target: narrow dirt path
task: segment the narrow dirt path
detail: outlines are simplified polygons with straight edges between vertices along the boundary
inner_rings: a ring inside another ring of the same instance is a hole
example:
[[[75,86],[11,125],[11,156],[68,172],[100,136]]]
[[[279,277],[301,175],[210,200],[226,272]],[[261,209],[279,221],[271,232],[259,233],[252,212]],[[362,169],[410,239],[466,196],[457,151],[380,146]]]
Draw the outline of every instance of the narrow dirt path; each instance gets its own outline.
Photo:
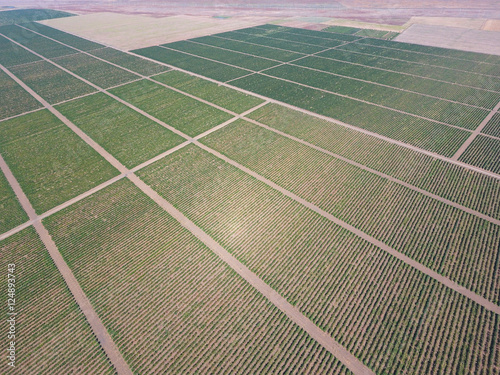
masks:
[[[62,276],[75,300],[89,323],[91,328],[109,359],[119,375],[132,375],[132,372],[123,358],[103,324],[79,284],[75,277],[63,258],[45,227],[39,220],[35,220],[33,224],[36,231],[44,244],[56,266]],[[2,156],[0,154],[0,167],[19,200],[23,208],[33,221],[36,217],[36,213]]]
[[[483,121],[480,124],[474,131],[471,135],[463,144],[457,151],[452,158],[452,160],[458,160],[460,157],[470,145],[473,141],[496,113],[500,110],[500,102],[499,102]],[[492,138],[499,139],[495,137],[494,137]]]

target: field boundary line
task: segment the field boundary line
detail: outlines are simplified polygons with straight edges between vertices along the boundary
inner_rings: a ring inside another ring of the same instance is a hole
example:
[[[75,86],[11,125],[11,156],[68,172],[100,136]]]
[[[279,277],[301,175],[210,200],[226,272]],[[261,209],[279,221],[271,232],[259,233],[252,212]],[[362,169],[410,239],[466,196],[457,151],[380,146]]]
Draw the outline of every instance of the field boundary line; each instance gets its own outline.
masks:
[[[306,30],[308,29],[297,28],[279,25],[273,25],[276,26],[284,28],[281,30],[274,29],[277,33],[282,33],[300,36],[311,38],[326,40],[333,40],[341,42],[353,42],[351,41],[347,41],[335,38],[329,38],[304,34],[296,33],[292,31],[289,30],[292,29],[299,29]],[[273,30],[273,29],[263,28],[262,27],[263,25],[267,25],[269,24],[265,24],[252,27],[250,27],[250,28],[267,31]],[[332,36],[341,35],[341,34],[336,33],[332,33],[331,32]],[[360,38],[358,39],[363,39],[363,37],[361,36],[355,36]],[[242,30],[249,29],[249,28],[244,28],[246,29],[242,29]],[[316,31],[318,30],[313,30]]]
[[[437,153],[420,148],[401,141],[396,140],[344,122],[328,116],[318,114],[314,112],[274,99],[234,86],[225,82],[219,81],[188,70],[184,69],[132,52],[128,52],[128,53],[166,66],[178,71],[216,83],[244,93],[250,95],[260,98],[279,105],[308,115],[355,131],[387,142],[393,144],[409,149],[434,158],[440,160],[444,161],[481,174],[500,180],[500,174],[495,173],[472,165],[455,160]]]
[[[40,220],[36,220],[33,224],[38,235],[42,241],[73,297],[76,302],[99,343],[119,375],[132,375],[132,372],[125,361],[112,339],[77,280],[73,273],[63,258],[48,232]],[[36,215],[35,211],[2,156],[0,154],[0,168],[6,176],[11,186],[27,214],[30,219],[34,219]]]
[[[250,118],[244,117],[244,120],[252,123],[289,139],[328,155],[361,169],[398,184],[419,193],[448,205],[456,208],[490,222],[500,226],[500,220],[487,215],[475,210],[432,193],[397,178],[371,168],[353,160],[322,148],[297,137],[293,136],[264,124]]]
[[[340,219],[302,198],[255,172],[233,160],[203,144],[198,141],[194,141],[193,143],[204,150],[260,181],[277,191],[299,203],[347,230],[370,243],[378,247],[389,254],[417,270],[439,282],[445,286],[459,293],[490,311],[500,315],[500,306],[464,287],[453,281],[447,277],[440,274],[387,245],[383,242],[371,236]]]
[[[481,132],[483,129],[500,108],[500,101],[494,108],[474,131],[470,136],[455,153],[452,158],[454,160],[458,160],[460,157],[466,150],[474,140]],[[495,139],[499,139],[499,138],[492,136]]]
[[[42,107],[32,110],[24,112],[20,114],[11,116],[6,118],[0,119],[0,123],[4,121],[6,121],[32,113],[45,109],[43,106]]]

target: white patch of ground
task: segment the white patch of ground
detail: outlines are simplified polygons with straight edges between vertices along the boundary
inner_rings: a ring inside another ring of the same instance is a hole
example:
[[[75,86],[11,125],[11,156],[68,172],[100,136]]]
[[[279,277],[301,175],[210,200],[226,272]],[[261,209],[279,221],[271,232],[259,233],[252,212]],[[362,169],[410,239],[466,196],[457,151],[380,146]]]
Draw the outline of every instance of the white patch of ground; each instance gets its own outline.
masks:
[[[111,13],[94,13],[75,17],[70,20],[63,18],[41,21],[43,24],[113,47],[123,50],[128,50],[197,37],[263,24],[275,19],[268,17],[233,17],[221,19],[208,16],[192,16],[178,15],[169,17],[155,18],[146,16]]]
[[[404,26],[409,26],[413,24],[430,25],[437,25],[455,27],[471,29],[481,29],[486,20],[481,18],[470,18],[448,17],[412,17]]]
[[[483,28],[483,30],[494,31],[500,31],[500,20],[495,20],[491,19],[493,20],[487,20],[484,25]]]
[[[480,30],[443,26],[414,24],[394,39],[395,41],[419,44],[423,45],[447,48],[490,54],[500,55],[500,32]]]

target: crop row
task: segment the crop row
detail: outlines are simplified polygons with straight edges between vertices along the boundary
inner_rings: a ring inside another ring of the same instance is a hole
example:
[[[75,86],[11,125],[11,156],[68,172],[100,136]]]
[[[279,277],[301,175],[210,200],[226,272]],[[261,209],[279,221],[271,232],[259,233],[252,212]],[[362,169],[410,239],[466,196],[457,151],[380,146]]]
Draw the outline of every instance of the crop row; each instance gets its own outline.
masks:
[[[113,87],[139,78],[139,76],[107,63],[82,53],[75,54],[54,59],[52,61],[85,79],[103,88]]]
[[[128,168],[134,167],[183,142],[184,138],[179,136],[123,104],[102,93],[93,95],[62,104],[55,108],[59,111]]]
[[[68,47],[27,30],[14,25],[10,25],[8,26],[0,26],[0,33],[11,39],[32,50],[48,58],[57,57],[72,54],[76,52],[73,48]]]
[[[251,113],[248,117],[281,131],[311,143],[332,152],[394,177],[430,192],[478,211],[500,220],[500,182],[496,179],[432,157],[395,144],[390,143],[342,126],[275,104],[269,104]]]
[[[459,160],[472,165],[500,174],[500,140],[478,135],[460,157]]]
[[[4,174],[0,171],[0,234],[6,232],[19,225],[27,221],[28,217],[22,208],[14,192],[10,186]]]
[[[81,50],[87,51],[104,47],[103,45],[99,44],[77,36],[64,32],[42,24],[38,23],[27,23],[20,25],[33,31],[44,35],[50,38],[55,39],[63,43],[78,49]]]
[[[487,298],[498,303],[500,299],[500,283],[497,279],[497,251],[500,246],[500,227],[402,186],[258,126],[245,121],[239,120],[202,139],[203,143],[225,155],[329,213],[392,247],[424,265]]]
[[[336,74],[360,79],[389,86],[417,92],[463,103],[479,106],[490,109],[493,109],[500,99],[500,93],[496,93],[480,89],[471,88],[420,77],[410,76],[398,73],[356,65],[349,63],[326,58],[311,56],[294,62],[294,64]]]
[[[339,49],[346,49],[350,51],[357,51],[373,55],[399,59],[407,61],[442,67],[464,70],[464,71],[491,75],[498,77],[500,76],[499,70],[497,65],[483,63],[465,60],[461,60],[443,56],[438,56],[403,50],[396,49],[399,44],[398,42],[385,41],[376,39],[363,39],[345,46],[340,46]],[[379,43],[390,43],[393,47],[381,47]]]
[[[441,81],[469,86],[480,89],[493,90],[500,93],[500,78],[478,74],[474,72],[466,72],[445,67],[430,66],[423,63],[418,63],[373,55],[362,51],[356,46],[349,44],[344,47],[330,50],[319,53],[318,56],[334,59],[356,64],[360,64],[367,67],[371,67],[388,70],[425,77]]]
[[[21,374],[68,374],[72,373],[85,374],[112,374],[116,373],[100,346],[84,316],[75,302],[64,281],[32,226],[0,242],[0,265],[4,273],[5,294],[7,291],[7,274],[8,264],[15,264],[14,274],[15,286],[16,337],[10,341],[16,341],[16,351],[15,372]],[[7,373],[7,351],[5,351],[2,365]]]
[[[2,122],[0,129],[0,153],[6,161],[37,213],[42,213],[84,192],[117,175],[117,171],[89,146],[47,110],[39,111]]]
[[[41,104],[33,97],[4,72],[0,70],[0,86],[5,94],[2,95],[2,100],[0,100],[0,119],[6,118],[39,108],[41,108]]]
[[[350,42],[361,38],[355,36],[343,34],[326,33],[322,31],[312,30],[300,28],[296,28],[284,26],[280,26],[271,24],[266,24],[264,25],[260,25],[253,28],[255,30],[259,30],[263,29],[269,32],[285,32],[290,34],[306,36],[313,38],[317,38],[326,39],[345,42]],[[246,31],[250,29],[245,29],[242,31]],[[312,41],[315,39],[311,39],[311,43]]]
[[[16,9],[14,10],[2,11],[0,14],[0,25],[6,25],[22,23],[62,17],[74,16],[75,15],[70,13],[49,9]]]
[[[483,129],[482,133],[498,137],[500,137],[500,112],[496,112],[493,116]]]
[[[487,373],[493,366],[488,361],[491,353],[493,363],[498,364],[498,342],[492,342],[492,332],[495,327],[495,314],[487,311],[395,259],[379,249],[235,168],[194,146],[188,146],[139,172],[140,177],[260,277],[375,371],[387,373],[421,373],[421,366],[428,366],[436,370],[429,373]],[[422,340],[427,334],[437,338],[435,342]],[[451,308],[440,309],[441,304]]]
[[[249,69],[253,71],[257,71],[275,66],[279,64],[279,62],[247,55],[218,48],[187,41],[181,41],[162,45],[164,46],[178,51],[187,53],[214,60],[246,69]]]
[[[95,89],[82,81],[72,76],[66,72],[45,61],[33,62],[35,63],[10,68],[11,72],[13,73],[33,90],[43,98],[52,104],[97,91]]]
[[[43,221],[59,248],[134,373],[307,373],[346,374],[346,369],[334,358],[218,258],[214,253],[127,180],[122,180]]]
[[[444,125],[372,105],[305,87],[266,76],[256,74],[230,82],[232,85],[323,115],[330,117],[399,141],[447,156],[452,156],[460,146],[468,137],[470,133],[466,131]]]
[[[111,93],[126,101],[173,127],[191,136],[195,136],[204,132],[232,118],[232,115],[182,94],[147,80],[143,80],[122,86],[111,90]]]
[[[15,65],[29,63],[40,60],[40,58],[5,38],[0,35],[0,64],[6,67],[14,66]]]
[[[370,83],[355,80],[296,66],[283,65],[266,71],[265,74],[321,89],[380,105],[430,119],[472,130],[478,127],[483,120],[490,112],[485,109],[477,108],[433,98],[418,94],[399,90]]]
[[[176,70],[172,70],[163,74],[153,77],[154,80],[176,88],[190,94],[210,102],[231,111],[238,113],[244,112],[260,104],[263,100],[258,98],[204,79],[187,74]]]
[[[130,51],[135,53],[173,66],[223,82],[248,74],[248,71],[239,68],[233,67],[210,61],[205,59],[192,56],[179,52],[155,46]]]

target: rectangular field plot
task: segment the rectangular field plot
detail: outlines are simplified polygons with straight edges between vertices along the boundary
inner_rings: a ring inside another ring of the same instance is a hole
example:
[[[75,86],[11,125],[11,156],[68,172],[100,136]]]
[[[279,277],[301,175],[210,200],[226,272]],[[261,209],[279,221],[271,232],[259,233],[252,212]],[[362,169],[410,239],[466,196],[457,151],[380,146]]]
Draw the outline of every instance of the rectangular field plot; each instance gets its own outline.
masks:
[[[206,373],[303,373],[340,374],[350,373],[334,358],[225,264],[209,249],[128,180],[122,180],[43,221],[133,372],[141,374]]]
[[[13,116],[42,107],[42,105],[32,96],[12,79],[7,74],[0,70],[0,86],[2,90],[2,97],[0,101],[0,119],[4,119]]]
[[[347,34],[352,35],[357,33],[357,32],[362,30],[363,29],[352,27],[342,26],[338,26],[337,25],[333,26],[330,26],[326,28],[321,30],[323,32],[328,32],[340,34]]]
[[[430,192],[478,211],[500,220],[500,184],[499,180],[429,156],[409,149],[359,132],[325,120],[321,119],[275,104],[268,104],[247,116],[271,127],[376,170],[382,172]]]
[[[48,19],[66,17],[73,16],[75,15],[70,13],[49,9],[18,9],[14,10],[4,11],[0,13],[0,25],[6,25],[36,21]]]
[[[74,300],[67,286],[32,226],[0,242],[0,268],[6,272],[9,264],[15,264],[14,272],[16,289],[15,300],[16,314],[16,361],[15,374],[116,374],[80,309]],[[2,364],[5,374],[9,373],[6,364]],[[5,283],[8,275],[5,274]],[[3,359],[7,361],[6,354]]]
[[[2,122],[0,129],[0,152],[15,176],[37,213],[42,213],[84,192],[117,175],[119,171],[115,169],[65,125],[47,110],[43,110]]]
[[[168,67],[121,51],[111,48],[104,48],[93,51],[88,52],[95,56],[145,76],[149,76],[170,70]]]
[[[42,59],[35,55],[5,38],[0,36],[0,64],[6,67],[14,66],[14,65],[30,63],[34,61],[38,61]]]
[[[358,46],[353,44],[349,44],[338,48],[319,53],[318,56],[329,58],[381,69],[394,71],[406,74],[410,74],[442,81],[469,86],[475,88],[493,90],[500,93],[500,78],[471,72],[466,72],[454,69],[449,69],[446,67],[431,66],[424,63],[417,63],[372,55],[362,52]]]
[[[500,298],[500,283],[496,275],[496,263],[497,251],[500,246],[500,227],[378,176],[246,121],[239,120],[200,140],[205,144],[342,220],[370,235],[439,273],[497,303]],[[465,245],[462,241],[466,232],[469,240]]]
[[[480,373],[497,361],[499,343],[493,340],[496,327],[495,314],[487,311],[393,258],[372,245],[230,165],[193,145],[186,147],[139,172],[140,177],[272,287],[373,370],[382,373],[417,373],[423,368],[435,369],[444,363],[451,372]]]
[[[418,77],[356,65],[331,59],[310,56],[295,62],[294,64],[336,74],[359,79],[412,91],[441,98],[482,107],[489,109],[493,109],[500,99],[500,93],[496,93],[482,89],[477,89],[425,78]]]
[[[478,135],[470,145],[460,157],[459,160],[472,165],[500,174],[500,140]]]
[[[419,116],[472,130],[476,128],[489,113],[488,110],[463,105],[418,94],[403,91],[370,83],[337,76],[331,74],[294,66],[284,65],[266,71],[264,74],[284,79],[358,99]]]
[[[94,88],[64,71],[46,61],[42,61],[10,68],[12,72],[38,94],[52,104],[73,98],[96,91]]]
[[[132,52],[173,66],[223,82],[243,76],[249,73],[249,71],[215,62],[183,53],[155,46],[131,51]]]
[[[59,65],[102,88],[107,88],[122,84],[140,78],[139,76],[107,63],[82,53],[79,53],[69,56],[53,59],[53,61]]]
[[[274,48],[227,39],[214,36],[206,36],[192,39],[190,40],[197,42],[215,46],[235,51],[284,62],[296,59],[302,57],[303,54],[282,50]]]
[[[75,48],[80,50],[87,51],[99,48],[103,48],[104,46],[100,44],[91,41],[53,28],[39,23],[27,23],[20,25],[37,33],[39,33],[68,45]]]
[[[239,67],[245,69],[256,71],[269,68],[279,64],[279,62],[252,56],[230,51],[215,47],[200,44],[188,41],[182,41],[161,45],[167,48],[214,60]]]
[[[368,104],[301,86],[273,78],[257,74],[232,81],[232,85],[326,116],[330,117],[384,136],[451,157],[470,134],[469,132],[400,113]]]
[[[346,42],[351,42],[360,39],[359,37],[345,34],[341,35],[332,33],[327,33],[323,31],[312,30],[308,29],[287,27],[281,26],[281,31],[285,31],[294,34],[305,35],[307,36],[328,39],[338,40]],[[260,28],[264,27],[268,28],[276,28],[276,25],[266,24],[268,25],[258,26]]]
[[[4,233],[27,221],[28,217],[21,205],[3,173],[0,170],[0,234]]]
[[[495,113],[493,116],[483,129],[482,133],[490,135],[497,137],[500,137],[500,112]]]
[[[156,76],[153,79],[210,102],[229,110],[238,113],[242,113],[262,103],[262,99],[245,94],[239,91],[222,86],[210,81],[181,72],[175,70]]]
[[[77,52],[75,49],[68,47],[27,30],[14,25],[7,26],[0,26],[0,33],[9,38],[10,38],[33,51],[47,58],[52,58],[72,54]]]
[[[209,129],[230,119],[232,116],[229,114],[199,101],[147,80],[143,80],[110,90],[115,95],[162,121],[190,136],[195,136],[204,132]]]
[[[132,168],[183,142],[185,139],[174,133],[112,98],[102,93],[89,96],[66,103],[56,107],[60,112],[127,167]]]

